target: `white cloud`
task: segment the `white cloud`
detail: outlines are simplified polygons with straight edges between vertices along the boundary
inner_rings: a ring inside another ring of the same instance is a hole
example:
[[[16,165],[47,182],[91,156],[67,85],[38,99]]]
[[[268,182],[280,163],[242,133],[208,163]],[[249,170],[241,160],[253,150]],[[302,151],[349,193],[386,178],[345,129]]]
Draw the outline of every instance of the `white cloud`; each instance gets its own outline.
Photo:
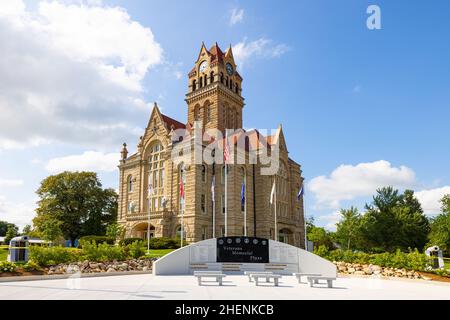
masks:
[[[21,228],[28,224],[31,224],[33,219],[35,215],[35,207],[21,203],[16,203],[8,201],[6,197],[0,195],[0,219],[7,222],[16,224]]]
[[[46,166],[46,170],[52,173],[58,173],[66,171],[92,171],[97,172],[101,171],[108,172],[112,172],[116,171],[119,163],[120,157],[120,153],[110,153],[106,154],[101,152],[87,151],[80,155],[74,155],[52,159],[48,162]]]
[[[414,194],[419,200],[425,213],[431,215],[437,214],[441,212],[441,205],[440,200],[446,195],[450,195],[450,186],[447,186],[439,188],[420,191]]]
[[[144,110],[133,102],[143,98],[142,81],[150,69],[163,62],[163,51],[155,40],[151,30],[132,20],[123,8],[102,6],[100,1],[80,1],[76,3],[51,1],[40,1],[36,12],[27,9],[21,0],[0,1],[0,85],[1,89],[0,96],[0,149],[34,146],[60,141],[98,147],[100,145],[118,145],[125,139],[134,138],[141,129],[133,125],[144,116]]]
[[[231,12],[230,20],[229,22],[231,26],[232,26],[238,23],[243,21],[244,17],[244,9],[240,9],[234,8]]]
[[[288,46],[284,44],[274,44],[273,40],[262,38],[249,42],[245,39],[233,46],[233,54],[238,64],[242,67],[245,63],[250,57],[267,58],[275,58],[279,57],[285,53],[289,50]]]
[[[372,196],[378,188],[386,186],[392,186],[396,188],[413,188],[416,183],[416,179],[414,171],[406,166],[394,167],[387,161],[382,160],[370,163],[361,163],[355,166],[351,165],[342,165],[337,168],[328,176],[320,176],[313,179],[307,184],[307,188],[314,194],[317,207],[324,207],[339,208],[342,201],[347,200],[352,200],[359,197]]]
[[[336,225],[341,219],[341,216],[340,211],[334,211],[333,213],[326,215],[322,215],[317,218],[318,221],[324,222],[324,226],[327,230],[332,231],[336,231],[337,228]]]
[[[24,183],[24,181],[23,180],[15,179],[0,179],[0,187],[18,187],[23,185]]]

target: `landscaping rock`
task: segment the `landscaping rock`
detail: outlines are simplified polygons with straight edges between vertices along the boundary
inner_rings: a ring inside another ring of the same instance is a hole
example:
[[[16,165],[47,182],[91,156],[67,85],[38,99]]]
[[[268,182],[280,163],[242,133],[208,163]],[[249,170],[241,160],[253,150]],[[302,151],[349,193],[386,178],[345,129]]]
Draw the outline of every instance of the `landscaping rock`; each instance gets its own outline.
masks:
[[[337,261],[333,263],[337,266],[338,272],[342,274],[346,274],[362,276],[368,276],[372,275],[388,277],[404,278],[415,279],[432,279],[425,277],[421,276],[418,272],[404,269],[387,268],[389,267],[384,268],[380,266],[375,265],[355,264]]]

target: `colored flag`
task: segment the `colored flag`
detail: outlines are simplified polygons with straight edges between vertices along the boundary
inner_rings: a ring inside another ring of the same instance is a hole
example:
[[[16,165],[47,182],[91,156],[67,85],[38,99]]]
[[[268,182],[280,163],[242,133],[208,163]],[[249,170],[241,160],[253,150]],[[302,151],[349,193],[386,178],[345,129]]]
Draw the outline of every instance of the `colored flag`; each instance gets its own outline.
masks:
[[[224,161],[226,165],[228,163],[230,159],[230,155],[228,143],[228,138],[225,138],[224,147]]]
[[[185,193],[183,179],[181,179],[180,184],[180,195],[181,199],[183,199],[184,201],[185,197]]]
[[[242,205],[245,205],[246,198],[245,197],[245,182],[242,183],[241,194],[241,201]]]
[[[297,194],[297,199],[300,200],[303,195],[304,197],[304,187],[302,186],[299,191],[298,196]]]
[[[276,190],[276,185],[275,181],[274,181],[271,193],[270,199],[270,203],[272,204],[274,203],[274,199]]]

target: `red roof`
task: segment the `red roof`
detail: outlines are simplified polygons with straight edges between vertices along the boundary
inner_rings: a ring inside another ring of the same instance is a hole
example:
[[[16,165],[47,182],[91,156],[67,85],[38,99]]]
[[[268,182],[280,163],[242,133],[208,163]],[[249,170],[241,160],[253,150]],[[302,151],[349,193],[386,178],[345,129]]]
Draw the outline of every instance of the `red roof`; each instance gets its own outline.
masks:
[[[172,118],[165,115],[161,114],[163,120],[166,124],[168,129],[171,130],[172,128],[176,130],[177,129],[186,129],[186,125]]]

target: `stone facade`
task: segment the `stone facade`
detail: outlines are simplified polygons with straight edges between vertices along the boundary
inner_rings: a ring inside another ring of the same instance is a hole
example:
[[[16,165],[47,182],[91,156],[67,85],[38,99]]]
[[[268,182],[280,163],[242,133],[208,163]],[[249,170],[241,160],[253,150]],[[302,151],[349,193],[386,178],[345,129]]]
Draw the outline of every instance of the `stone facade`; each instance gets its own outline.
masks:
[[[122,152],[122,158],[120,162],[119,207],[118,222],[126,227],[126,237],[147,237],[149,211],[152,237],[175,237],[181,235],[181,221],[184,220],[184,235],[189,243],[213,237],[213,216],[215,217],[215,237],[223,236],[225,227],[224,200],[224,165],[214,160],[214,165],[206,161],[196,162],[196,152],[187,152],[198,147],[203,152],[213,140],[216,144],[216,153],[223,154],[223,141],[219,134],[225,135],[227,129],[242,129],[230,135],[228,140],[235,152],[231,157],[247,160],[242,164],[228,164],[227,236],[244,235],[244,219],[246,215],[247,235],[275,239],[275,225],[274,204],[269,203],[274,179],[276,179],[277,231],[279,240],[304,248],[304,223],[303,196],[297,197],[303,183],[301,166],[288,157],[288,151],[281,125],[273,135],[264,136],[256,130],[247,132],[243,131],[242,115],[245,104],[242,95],[242,78],[237,71],[231,48],[223,53],[216,43],[209,51],[203,44],[193,70],[189,74],[189,88],[186,97],[188,108],[187,125],[162,114],[156,103],[146,129],[138,144],[137,152],[130,157],[125,143]],[[259,160],[254,164],[249,161],[251,155],[265,151],[269,154],[273,153],[276,145],[279,149],[280,168],[276,176],[263,175],[260,170],[265,167]],[[213,202],[211,189],[213,175],[215,180],[215,201]],[[242,184],[245,185],[245,204],[241,200]],[[244,138],[244,148],[238,148],[236,142]],[[186,197],[182,201],[180,184]],[[216,131],[205,138],[204,132]],[[199,131],[201,140],[193,139]],[[212,212],[215,203],[215,216]]]

